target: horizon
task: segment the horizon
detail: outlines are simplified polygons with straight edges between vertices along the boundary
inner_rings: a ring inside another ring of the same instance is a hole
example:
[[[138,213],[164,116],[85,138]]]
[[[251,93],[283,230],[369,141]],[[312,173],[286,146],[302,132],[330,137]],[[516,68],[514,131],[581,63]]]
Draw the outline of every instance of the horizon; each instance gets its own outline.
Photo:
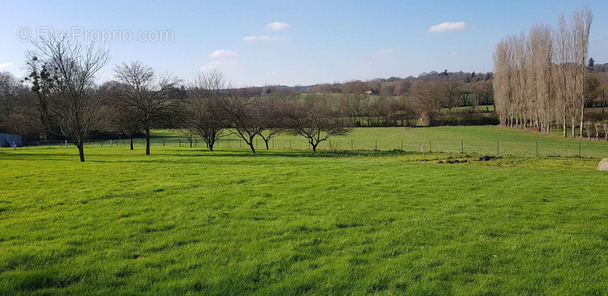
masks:
[[[496,43],[506,36],[525,32],[537,22],[555,26],[560,13],[568,17],[585,3],[597,14],[608,9],[608,4],[601,1],[559,1],[492,3],[447,2],[419,3],[384,2],[372,5],[339,1],[329,3],[311,2],[296,4],[268,1],[260,4],[237,1],[226,3],[197,3],[156,1],[147,6],[113,1],[101,4],[82,4],[72,1],[64,6],[49,6],[40,1],[2,4],[5,17],[0,20],[0,34],[6,43],[0,50],[0,71],[8,71],[19,77],[24,77],[25,51],[35,49],[25,36],[38,37],[61,31],[80,41],[89,42],[109,37],[96,43],[109,49],[111,59],[98,75],[98,81],[110,80],[113,68],[121,63],[139,60],[161,73],[170,73],[186,81],[191,80],[198,71],[218,67],[236,87],[272,85],[303,86],[329,83],[414,76],[432,71],[467,72],[487,73],[493,71],[492,55]],[[608,62],[608,22],[602,18],[595,18],[591,31],[589,56],[599,64]],[[133,41],[140,35],[157,41]]]

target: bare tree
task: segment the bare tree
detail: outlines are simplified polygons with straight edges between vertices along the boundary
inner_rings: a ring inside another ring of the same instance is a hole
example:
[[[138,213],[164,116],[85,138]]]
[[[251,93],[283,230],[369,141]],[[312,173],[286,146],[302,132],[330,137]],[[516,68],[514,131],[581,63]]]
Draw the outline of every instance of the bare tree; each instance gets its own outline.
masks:
[[[100,108],[102,101],[96,94],[94,88],[94,76],[109,60],[108,50],[97,48],[93,45],[87,46],[77,43],[71,43],[65,40],[51,39],[33,43],[40,55],[32,57],[31,61],[39,67],[33,67],[30,76],[33,85],[32,90],[45,99],[49,113],[57,122],[61,135],[67,138],[78,147],[81,162],[85,162],[84,151],[84,142],[97,125],[101,117]]]
[[[573,52],[576,65],[575,76],[576,78],[575,89],[578,105],[580,112],[580,125],[581,127],[579,137],[583,137],[583,132],[582,128],[584,119],[585,98],[584,91],[584,83],[587,72],[586,61],[588,57],[589,36],[590,34],[591,24],[593,20],[593,15],[591,11],[588,7],[583,7],[585,8],[576,11],[573,16],[571,23],[573,39]]]
[[[265,144],[266,150],[269,150],[269,144],[270,140],[281,133],[285,130],[285,102],[277,97],[269,97],[265,98],[259,98],[254,105],[256,115],[259,119],[262,130],[259,134]]]
[[[123,100],[122,94],[126,91],[127,86],[125,84],[115,81],[110,81],[101,85],[98,90],[103,97],[108,106],[107,106],[109,117],[107,124],[107,130],[129,138],[129,142],[130,150],[134,150],[134,145],[133,141],[135,136],[143,131],[141,124],[142,121],[136,116],[140,116],[133,107],[126,104]]]
[[[440,111],[443,106],[443,101],[444,95],[442,91],[441,87],[438,82],[430,81],[428,82],[419,82],[413,86],[412,95],[415,99],[415,103],[417,107],[422,115],[427,117],[430,125],[432,125],[436,116]]]
[[[208,149],[213,152],[214,146],[219,139],[225,135],[224,131],[227,125],[226,115],[223,111],[223,100],[225,100],[226,91],[228,85],[222,72],[216,68],[208,72],[200,72],[195,80],[194,84],[189,90],[189,97],[185,105],[183,125],[192,133],[200,135],[205,142]]]
[[[168,75],[157,75],[151,67],[145,65],[138,61],[134,61],[129,64],[124,63],[120,66],[115,67],[114,71],[114,75],[124,86],[121,90],[121,103],[123,107],[133,112],[132,119],[140,120],[139,125],[145,131],[146,145],[146,155],[150,155],[150,130],[159,124],[167,121],[171,116],[175,114],[176,109],[179,105],[175,103],[171,93],[178,81],[174,78]]]
[[[320,143],[327,140],[333,136],[345,135],[349,130],[348,126],[343,118],[341,118],[340,114],[329,106],[326,99],[317,95],[310,95],[303,101],[291,102],[286,113],[286,122],[288,126],[293,134],[302,136],[306,138],[315,152]]]
[[[18,97],[23,93],[23,88],[19,82],[14,75],[9,72],[0,72],[0,131],[7,131],[10,124],[9,119],[9,115],[12,114],[17,106],[18,101]]]
[[[253,91],[245,89],[234,91],[232,91],[228,97],[221,102],[222,109],[230,125],[230,131],[244,140],[246,144],[250,147],[252,153],[256,153],[255,146],[255,137],[261,134],[265,128],[264,121],[256,110],[256,95]]]
[[[591,11],[586,7],[575,12],[570,22],[560,15],[557,29],[552,32],[548,26],[538,25],[531,29],[529,36],[521,35],[507,37],[498,44],[494,55],[495,71],[494,86],[496,109],[501,119],[501,124],[513,127],[535,127],[546,133],[550,132],[552,122],[561,124],[565,138],[569,127],[575,137],[577,125],[579,129],[579,138],[583,136],[586,100],[585,89],[586,62],[592,16]]]

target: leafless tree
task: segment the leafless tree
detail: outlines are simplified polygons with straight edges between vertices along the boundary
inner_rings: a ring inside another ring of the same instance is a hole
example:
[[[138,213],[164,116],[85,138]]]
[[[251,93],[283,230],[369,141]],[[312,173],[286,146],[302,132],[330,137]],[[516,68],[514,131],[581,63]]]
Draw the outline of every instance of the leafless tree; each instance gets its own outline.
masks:
[[[95,94],[94,83],[95,74],[109,61],[109,55],[107,50],[100,48],[96,48],[93,44],[89,46],[52,38],[33,43],[39,53],[30,60],[41,67],[34,67],[30,77],[33,85],[32,90],[41,96],[45,98],[50,115],[57,123],[60,133],[78,147],[81,162],[85,162],[84,151],[84,142],[99,122],[102,115],[99,109],[103,101]]]
[[[114,75],[125,87],[121,88],[121,98],[122,106],[134,113],[132,118],[140,121],[139,125],[145,131],[146,145],[146,155],[150,155],[150,130],[156,125],[165,121],[175,114],[175,109],[179,106],[171,95],[172,90],[176,87],[178,80],[168,75],[157,75],[151,67],[145,65],[138,61],[134,61],[129,64],[125,63],[114,68]]]
[[[18,102],[18,98],[23,92],[23,88],[16,77],[9,72],[0,72],[0,131],[4,130],[8,130],[8,126],[10,125],[9,118],[10,115],[13,114]]]
[[[246,89],[240,89],[242,90],[231,91],[227,98],[221,101],[222,110],[225,114],[230,127],[230,131],[244,140],[246,144],[250,147],[252,153],[256,153],[255,146],[255,137],[261,134],[265,127],[265,121],[256,110],[257,96],[253,91]]]
[[[266,149],[269,150],[269,144],[270,140],[281,133],[285,131],[285,102],[280,97],[275,96],[271,97],[263,97],[258,99],[253,106],[255,109],[256,115],[259,119],[262,130],[259,134],[265,144]]]
[[[443,102],[444,94],[441,87],[438,82],[434,81],[430,81],[428,82],[419,82],[414,85],[412,91],[412,95],[415,99],[415,103],[420,113],[427,117],[430,125],[432,125],[437,114],[439,113],[443,106]]]
[[[585,92],[585,78],[587,71],[586,62],[592,16],[591,11],[586,7],[575,12],[569,23],[564,16],[560,16],[557,29],[552,32],[548,26],[538,25],[532,28],[528,37],[522,34],[505,38],[498,44],[494,55],[495,69],[494,87],[496,108],[503,125],[525,128],[534,126],[544,133],[549,133],[553,122],[559,123],[563,130],[563,135],[567,137],[567,129],[571,128],[573,138],[578,124],[579,130],[579,138],[583,136],[586,99]]]
[[[326,98],[316,95],[308,95],[306,100],[293,102],[288,106],[286,113],[286,121],[287,125],[290,129],[291,133],[305,137],[315,152],[320,143],[327,140],[333,136],[345,135],[349,130],[347,123],[339,114],[328,105]]]
[[[129,138],[130,150],[134,150],[134,146],[133,139],[137,134],[142,132],[141,121],[137,116],[139,116],[135,109],[124,103],[122,95],[128,86],[117,81],[109,81],[102,84],[98,89],[98,91],[107,105],[106,105],[108,116],[106,130]]]
[[[189,96],[184,109],[183,124],[191,133],[200,135],[205,142],[208,149],[213,152],[214,146],[219,139],[225,135],[225,129],[228,124],[226,115],[223,109],[223,102],[226,98],[229,86],[222,72],[218,69],[212,69],[210,72],[199,72],[193,86],[188,90]]]

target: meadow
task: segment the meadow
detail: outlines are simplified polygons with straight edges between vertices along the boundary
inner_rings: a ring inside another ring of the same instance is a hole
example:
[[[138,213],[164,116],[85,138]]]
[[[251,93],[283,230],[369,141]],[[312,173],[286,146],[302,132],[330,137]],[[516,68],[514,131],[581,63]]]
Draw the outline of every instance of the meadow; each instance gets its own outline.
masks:
[[[562,147],[578,146],[578,141],[495,127],[448,127],[411,129],[356,129],[342,141],[373,142],[363,137],[375,136],[386,151],[328,151],[313,153],[303,145],[250,154],[245,148],[221,145],[216,152],[176,145],[176,131],[156,131],[152,155],[145,156],[141,145],[131,152],[127,146],[87,146],[87,162],[79,163],[75,147],[37,147],[0,150],[0,295],[165,295],[188,294],[225,295],[257,294],[262,295],[309,294],[513,295],[602,294],[608,290],[608,204],[605,191],[608,173],[595,171],[599,156],[608,152],[606,142],[583,141],[588,155],[584,158],[529,156],[527,147],[511,146],[512,155],[489,161],[475,161],[481,154],[459,153],[460,137],[492,153],[496,138],[523,143],[538,141],[557,155]],[[428,153],[392,151],[402,138],[414,147],[432,137],[438,143],[457,140],[454,151]],[[448,164],[438,163],[455,157],[468,163]]]
[[[356,128],[346,135],[333,138],[320,144],[318,149],[325,150],[372,150],[389,151],[400,150],[408,152],[434,152],[464,154],[472,154],[535,157],[579,157],[579,147],[581,157],[601,159],[608,155],[608,141],[564,138],[556,134],[549,136],[519,129],[505,128],[497,126],[445,126],[429,128],[425,127],[415,128],[393,127],[379,128]],[[306,150],[310,148],[303,137],[286,134],[281,134],[269,143],[270,148],[285,150]],[[188,146],[188,142],[178,130],[159,130],[154,133],[153,147],[172,146]],[[218,142],[218,148],[229,149],[248,149],[247,145],[236,136],[228,134]],[[255,144],[256,149],[264,149],[264,143],[259,137]],[[145,143],[140,139],[135,142],[139,147]],[[196,144],[205,146],[199,139]]]

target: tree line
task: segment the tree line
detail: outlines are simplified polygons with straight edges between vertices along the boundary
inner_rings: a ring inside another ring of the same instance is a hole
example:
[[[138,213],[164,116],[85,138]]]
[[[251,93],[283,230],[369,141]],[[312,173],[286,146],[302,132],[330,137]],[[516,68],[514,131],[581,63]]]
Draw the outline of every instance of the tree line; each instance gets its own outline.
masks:
[[[551,133],[552,127],[557,126],[562,129],[563,136],[567,137],[570,128],[572,137],[576,136],[576,129],[578,128],[578,136],[583,138],[583,132],[587,126],[589,135],[592,124],[597,133],[602,127],[601,122],[585,122],[586,118],[585,108],[591,105],[595,99],[593,93],[598,93],[597,86],[593,88],[586,63],[588,56],[589,35],[593,18],[591,10],[585,7],[576,11],[568,22],[562,14],[556,28],[545,25],[537,25],[531,28],[527,35],[523,33],[507,37],[497,44],[494,55],[494,78],[493,82],[496,108],[501,125],[518,128],[534,128],[544,133]]]

